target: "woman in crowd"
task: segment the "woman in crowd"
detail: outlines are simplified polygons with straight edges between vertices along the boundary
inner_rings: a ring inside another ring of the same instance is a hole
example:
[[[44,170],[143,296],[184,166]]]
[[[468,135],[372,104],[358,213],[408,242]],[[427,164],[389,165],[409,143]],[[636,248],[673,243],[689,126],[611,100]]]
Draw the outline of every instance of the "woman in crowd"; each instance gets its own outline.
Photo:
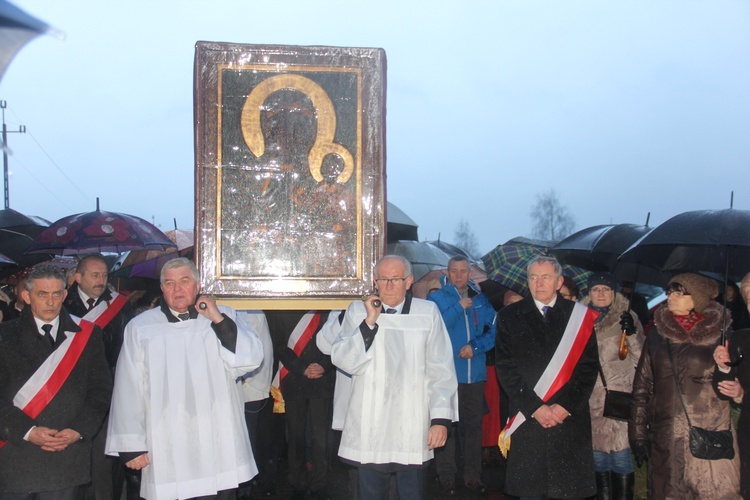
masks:
[[[629,301],[621,294],[616,292],[616,279],[608,273],[600,273],[590,276],[588,283],[589,295],[581,302],[599,312],[595,327],[601,367],[601,372],[589,401],[591,415],[592,433],[597,486],[597,495],[599,499],[633,499],[634,472],[628,438],[628,421],[604,417],[603,412],[606,393],[603,383],[603,378],[609,390],[631,392],[635,371],[645,339],[642,327],[635,314],[629,311]],[[618,355],[623,328],[628,334],[627,341],[628,353],[625,359],[621,360]]]
[[[734,459],[708,460],[692,457],[689,446],[689,427],[678,389],[678,382],[692,425],[713,431],[730,429],[730,413],[729,402],[718,397],[712,386],[714,367],[713,352],[720,342],[722,319],[727,325],[732,321],[721,305],[712,300],[718,295],[718,282],[700,275],[687,273],[674,276],[667,287],[668,303],[659,307],[654,314],[655,327],[650,331],[635,375],[629,435],[632,449],[639,467],[647,459],[649,463],[649,498],[710,499],[735,499],[739,497],[739,458],[736,453]]]

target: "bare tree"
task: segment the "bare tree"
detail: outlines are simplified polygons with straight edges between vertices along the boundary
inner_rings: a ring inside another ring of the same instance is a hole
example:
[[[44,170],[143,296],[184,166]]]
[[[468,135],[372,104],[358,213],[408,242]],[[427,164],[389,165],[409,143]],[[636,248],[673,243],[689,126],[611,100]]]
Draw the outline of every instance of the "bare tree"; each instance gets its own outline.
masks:
[[[454,234],[455,245],[460,247],[472,255],[476,255],[478,248],[478,242],[476,237],[469,224],[465,219],[461,219],[456,228]]]
[[[572,233],[575,227],[575,223],[567,208],[561,204],[554,190],[549,191],[538,195],[536,203],[532,209],[531,214],[533,221],[532,236],[537,238],[557,241],[564,238]]]

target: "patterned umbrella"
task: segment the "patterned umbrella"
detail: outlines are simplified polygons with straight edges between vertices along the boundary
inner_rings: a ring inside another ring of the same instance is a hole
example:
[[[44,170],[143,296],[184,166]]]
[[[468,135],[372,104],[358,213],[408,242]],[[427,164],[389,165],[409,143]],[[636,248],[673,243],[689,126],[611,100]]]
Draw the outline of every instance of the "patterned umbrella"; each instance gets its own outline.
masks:
[[[194,256],[193,230],[175,230],[165,232],[166,236],[177,245],[177,250],[171,249],[163,251],[151,250],[137,250],[129,252],[120,257],[111,270],[111,274],[115,277],[138,278],[147,278],[158,279],[165,263],[174,258],[185,257],[192,260]]]
[[[522,295],[526,294],[528,289],[527,280],[527,267],[532,260],[540,256],[548,255],[548,251],[555,242],[518,237],[510,240],[503,245],[499,245],[489,253],[482,257],[483,262],[489,278],[510,289]],[[587,288],[587,281],[591,273],[575,266],[562,264],[564,275],[571,277],[583,293]]]
[[[126,214],[99,211],[99,199],[97,197],[97,210],[93,212],[83,213],[62,218],[40,233],[25,253],[45,253],[65,255],[75,255],[108,252],[120,253],[129,250],[163,250],[177,246],[152,224],[138,217]]]

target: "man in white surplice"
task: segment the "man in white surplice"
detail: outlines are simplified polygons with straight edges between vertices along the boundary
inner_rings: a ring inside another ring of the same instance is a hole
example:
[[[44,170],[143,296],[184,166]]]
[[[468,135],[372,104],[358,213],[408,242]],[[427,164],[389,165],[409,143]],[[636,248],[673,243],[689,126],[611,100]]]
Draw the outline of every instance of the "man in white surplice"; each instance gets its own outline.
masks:
[[[359,472],[359,493],[362,500],[386,498],[391,472],[396,474],[399,497],[411,499],[425,498],[424,469],[433,455],[433,448],[444,446],[451,421],[457,420],[457,386],[451,342],[436,304],[406,295],[413,280],[410,263],[400,256],[390,255],[382,258],[375,267],[375,280],[379,296],[370,296],[366,301],[354,301],[346,311],[340,334],[331,349],[332,362],[340,369],[352,375],[351,397],[344,423],[339,455],[344,461],[356,466]],[[376,307],[373,303],[378,298],[383,305]]]
[[[107,454],[119,455],[129,468],[142,470],[141,496],[147,499],[234,498],[236,486],[256,475],[257,469],[253,458],[243,414],[243,403],[236,379],[259,366],[263,359],[263,348],[257,334],[235,315],[235,311],[199,294],[200,286],[198,271],[189,260],[181,258],[169,261],[161,271],[161,286],[164,296],[163,307],[146,311],[129,322],[125,331],[123,346],[117,366],[106,447]]]

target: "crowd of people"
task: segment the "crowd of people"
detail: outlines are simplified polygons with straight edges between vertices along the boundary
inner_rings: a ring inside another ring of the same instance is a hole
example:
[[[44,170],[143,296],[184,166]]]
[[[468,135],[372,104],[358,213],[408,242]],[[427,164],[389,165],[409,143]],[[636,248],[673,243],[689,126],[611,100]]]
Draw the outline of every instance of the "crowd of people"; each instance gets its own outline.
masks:
[[[464,256],[451,258],[445,275],[424,300],[409,292],[414,279],[409,261],[395,254],[382,257],[374,267],[375,293],[338,311],[237,311],[201,294],[200,276],[192,261],[180,257],[163,265],[159,295],[115,292],[108,284],[107,262],[99,255],[82,257],[69,279],[58,267],[41,263],[16,283],[14,295],[0,313],[0,500],[161,499],[231,499],[274,494],[280,457],[286,456],[294,499],[328,499],[332,460],[348,470],[350,499],[427,498],[426,477],[433,473],[444,495],[485,494],[483,465],[490,449],[501,449],[505,465],[504,494],[527,499],[633,499],[636,467],[648,467],[649,498],[750,498],[750,413],[743,393],[750,383],[750,367],[741,358],[750,351],[750,273],[737,288],[698,274],[677,274],[668,282],[666,302],[656,308],[647,326],[631,303],[634,294],[608,273],[591,274],[585,298],[553,257],[539,256],[527,266],[527,295],[506,291],[500,304],[469,279],[472,264]],[[729,437],[730,447],[722,456],[706,458],[692,449],[694,428]]]

